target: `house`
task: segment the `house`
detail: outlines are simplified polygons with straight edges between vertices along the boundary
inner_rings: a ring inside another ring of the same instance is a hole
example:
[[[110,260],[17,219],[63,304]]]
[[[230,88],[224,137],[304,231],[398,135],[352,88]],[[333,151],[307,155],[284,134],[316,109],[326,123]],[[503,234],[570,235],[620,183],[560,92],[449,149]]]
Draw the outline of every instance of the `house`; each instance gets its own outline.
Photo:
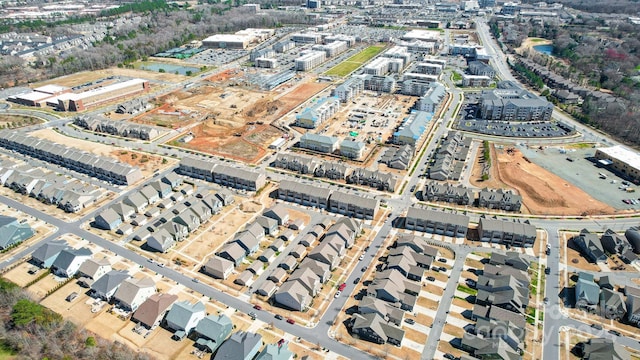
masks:
[[[325,241],[334,237],[341,239],[344,243],[345,248],[349,249],[354,245],[356,233],[355,233],[344,223],[336,223],[329,229],[323,241]]]
[[[597,235],[598,234],[591,233],[587,230],[583,229],[578,236],[576,236],[572,239],[575,245],[579,248],[581,253],[591,262],[596,263],[605,263],[607,260],[607,256],[604,251],[603,245]]]
[[[272,273],[267,277],[267,281],[268,279],[274,283],[279,283],[283,281],[288,275],[288,273],[282,268],[277,268],[272,271]]]
[[[289,255],[297,259],[301,259],[306,256],[307,252],[306,246],[303,244],[298,244],[290,251]]]
[[[307,257],[303,259],[298,268],[303,269],[308,268],[318,277],[320,282],[323,283],[327,282],[330,278],[331,274],[331,267],[327,264]]]
[[[278,252],[284,249],[285,244],[282,238],[279,238],[275,240],[269,245],[269,248],[273,249],[274,251]]]
[[[152,278],[147,277],[143,277],[139,279],[132,278],[124,280],[120,285],[114,295],[114,297],[120,308],[129,311],[134,311],[146,300],[152,295],[156,293],[156,285]]]
[[[90,287],[93,282],[94,282],[110,271],[112,270],[111,265],[107,258],[96,260],[90,258],[83,262],[80,266],[77,273],[78,274],[79,284],[84,287]]]
[[[341,192],[342,191],[334,191],[329,198],[329,211],[351,217],[370,220],[374,218],[379,208],[379,200],[353,194]]]
[[[408,280],[398,271],[394,269],[388,269],[381,272],[377,273],[375,279],[367,289],[367,295],[389,302],[393,304],[398,304],[403,310],[412,311],[417,299],[416,295],[420,292],[420,284]]]
[[[216,255],[229,261],[233,262],[235,266],[238,266],[242,261],[246,255],[245,249],[236,242],[232,242],[223,246],[220,250]]]
[[[173,237],[165,228],[161,228],[148,237],[147,240],[146,245],[151,249],[158,252],[165,253],[174,246],[177,245]]]
[[[346,250],[343,240],[336,236],[331,236],[333,237],[326,238],[309,253],[308,258],[310,258],[329,265],[332,270],[336,268],[339,264]]]
[[[267,344],[263,350],[263,351],[259,353],[255,360],[292,360],[294,357],[294,353],[289,350],[288,346],[288,342],[281,344]]]
[[[585,272],[580,272],[578,275],[578,280],[575,287],[575,304],[576,308],[591,311],[595,311],[600,299],[599,298],[600,288],[594,281],[593,275]]]
[[[493,209],[497,209],[516,212],[520,211],[522,203],[522,197],[513,193],[511,190],[507,190],[499,189],[497,190],[485,188],[480,191],[478,201],[478,206]]]
[[[582,358],[580,359],[591,360],[601,359],[622,360],[628,360],[632,358],[630,354],[623,345],[613,340],[605,338],[591,338],[585,342],[581,342],[576,345],[575,350],[576,354]]]
[[[213,256],[206,262],[202,268],[202,272],[215,278],[222,279],[227,279],[230,274],[232,273],[235,266],[234,262],[224,258],[217,256]]]
[[[214,195],[222,202],[223,206],[228,206],[234,203],[235,199],[232,193],[232,192],[227,189],[221,189]]]
[[[351,334],[358,335],[359,339],[379,344],[383,344],[388,343],[399,346],[404,338],[404,330],[398,327],[388,324],[378,313],[368,313],[366,314],[354,314],[350,321]]]
[[[83,262],[91,258],[92,252],[87,248],[76,249],[68,248],[60,251],[60,252],[51,266],[52,271],[58,276],[69,277],[73,277],[77,272]]]
[[[317,296],[321,286],[319,279],[311,269],[307,268],[302,268],[298,267],[288,278],[287,282],[292,282],[297,281],[301,283],[305,288],[311,297]]]
[[[622,255],[630,251],[633,251],[633,247],[626,237],[619,235],[612,230],[611,229],[607,229],[602,236],[600,240],[602,246],[605,251],[611,254],[615,254]]]
[[[110,207],[120,216],[123,222],[127,222],[130,217],[135,213],[135,209],[131,206],[123,202],[119,202]]]
[[[205,202],[201,200],[197,200],[191,204],[190,210],[192,211],[199,220],[201,225],[210,219],[213,213],[212,208],[208,206]],[[216,211],[220,210],[218,208]]]
[[[183,178],[178,175],[175,173],[171,172],[162,177],[161,181],[167,184],[172,187],[171,188],[175,190],[176,189],[183,183]]]
[[[621,293],[605,288],[600,291],[600,307],[601,315],[608,319],[620,320],[624,318],[627,311],[626,304],[623,297]]]
[[[278,287],[274,282],[270,281],[266,281],[262,283],[262,284],[256,291],[257,294],[267,297],[270,297],[277,291]]]
[[[196,341],[196,346],[203,350],[214,353],[218,348],[231,333],[233,328],[233,324],[230,318],[223,314],[219,315],[209,315],[200,320],[196,326],[195,331],[197,333],[198,337]]]
[[[187,227],[189,233],[193,233],[200,226],[201,222],[200,218],[191,208],[187,208],[186,210],[174,218],[172,222],[183,225]]]
[[[394,306],[387,302],[372,296],[363,296],[357,306],[359,314],[376,313],[385,320],[397,326],[401,326],[404,316],[404,311],[399,308]]]
[[[219,198],[214,195],[209,194],[201,199],[202,203],[207,206],[210,210],[212,215],[213,214],[218,214],[221,210],[223,206],[223,202]]]
[[[264,250],[258,258],[258,260],[264,263],[269,263],[275,258],[276,254],[274,250],[270,248],[268,248]]]
[[[301,231],[305,226],[306,225],[304,219],[296,219],[289,223],[288,227],[292,230],[296,230]]]
[[[284,259],[284,260],[280,262],[279,266],[284,269],[288,271],[291,271],[295,269],[298,264],[298,260],[295,256],[289,255]]]
[[[278,230],[278,221],[272,218],[264,216],[257,216],[254,221],[261,226],[266,234],[274,236],[277,234]]]
[[[94,222],[94,226],[100,229],[107,230],[114,230],[122,223],[122,219],[118,213],[112,208],[107,208],[109,209],[103,211],[95,217]]]
[[[254,275],[251,271],[245,270],[234,280],[234,283],[243,286],[248,286],[253,280],[253,275]]]
[[[100,298],[106,300],[110,300],[113,296],[122,282],[130,277],[127,271],[111,270],[106,274],[95,281],[91,286],[91,295],[96,298]]]
[[[513,251],[506,252],[506,254],[502,254],[498,252],[494,251],[491,255],[489,262],[489,264],[496,265],[506,265],[520,270],[527,271],[529,268],[531,262],[527,259],[521,253]]]
[[[160,195],[156,189],[152,186],[151,185],[147,185],[138,191],[146,198],[148,204],[150,205],[154,204],[160,200]]]
[[[431,268],[430,267],[434,258],[432,258],[415,252],[409,247],[400,247],[392,250],[387,257],[385,269],[394,269],[400,272],[402,275],[411,280],[418,281],[422,281],[425,269]],[[417,258],[420,262],[416,261]]]
[[[144,213],[144,210],[149,204],[148,200],[139,192],[133,192],[124,199],[123,203],[132,207],[136,213]]]
[[[435,181],[430,181],[425,186],[421,194],[422,200],[431,201],[435,201],[453,203],[460,205],[471,205],[474,199],[473,191],[461,185],[457,186],[446,183],[443,184]]]
[[[35,234],[34,230],[26,223],[19,223],[17,219],[13,217],[4,216],[0,215],[0,250],[5,250],[30,238]]]
[[[50,242],[47,242],[37,248],[32,254],[32,258],[31,260],[33,264],[42,268],[50,268],[57,257],[62,250],[69,247],[65,240],[55,240]]]
[[[264,212],[263,216],[276,220],[278,226],[283,226],[289,219],[289,213],[287,209],[281,204],[277,204]]]
[[[262,345],[262,337],[261,335],[249,332],[239,331],[240,332],[233,333],[218,349],[212,360],[252,360],[258,353]]]
[[[281,305],[282,307],[296,311],[303,311],[309,307],[312,297],[307,289],[301,282],[295,281],[286,281],[276,292],[273,296],[274,303]]]
[[[169,330],[173,330],[174,332],[173,338],[178,340],[182,339],[190,333],[190,331],[196,327],[197,323],[205,317],[205,305],[199,301],[192,304],[187,301],[181,301],[173,304],[166,317],[166,325]]]
[[[326,188],[323,188],[288,180],[282,180],[280,183],[277,194],[280,200],[291,202],[305,206],[309,206],[323,209],[328,207],[328,201],[331,190]]]
[[[158,228],[158,232],[160,229],[164,229],[171,234],[175,241],[182,241],[189,235],[188,227],[178,222],[170,221]]]
[[[523,313],[528,305],[529,301],[529,281],[520,281],[517,277],[510,275],[489,276],[482,274],[478,279],[476,283],[477,292],[476,299],[476,304],[485,305],[490,305],[500,307],[515,312]]]
[[[640,296],[627,293],[627,299],[626,304],[627,312],[627,316],[626,318],[629,323],[634,325],[640,328]]]
[[[161,181],[154,181],[148,184],[156,191],[159,198],[160,199],[165,199],[169,198],[170,194],[172,193],[172,189],[171,185]]]
[[[601,276],[598,280],[598,284],[601,290],[602,289],[607,289],[612,290],[614,289],[614,285],[611,281],[610,277],[608,276]]]
[[[154,293],[141,304],[137,308],[132,316],[132,320],[135,321],[149,329],[151,329],[158,325],[168,310],[178,299],[177,295],[162,293]]]
[[[235,240],[231,242],[236,243],[242,247],[245,253],[245,256],[252,254],[258,250],[260,241],[249,231],[243,231],[238,233]],[[263,229],[260,227],[261,231]],[[257,223],[252,223],[255,224]]]
[[[502,337],[496,337],[486,338],[465,332],[462,339],[461,346],[462,349],[468,352],[473,356],[483,359],[494,359],[517,360],[522,359],[518,352],[511,347]]]
[[[255,275],[257,275],[263,271],[264,265],[262,262],[258,261],[254,261],[245,269],[248,271],[254,274]]]

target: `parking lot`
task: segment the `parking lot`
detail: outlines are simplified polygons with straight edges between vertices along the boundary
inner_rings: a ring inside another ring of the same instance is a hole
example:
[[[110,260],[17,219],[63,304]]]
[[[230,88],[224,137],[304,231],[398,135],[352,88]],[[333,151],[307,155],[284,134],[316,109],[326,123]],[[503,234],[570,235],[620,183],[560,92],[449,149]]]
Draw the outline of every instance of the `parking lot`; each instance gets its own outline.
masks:
[[[588,145],[580,145],[570,146],[545,147],[543,151],[538,148],[528,148],[524,146],[518,147],[526,157],[534,163],[555,174],[578,187],[596,199],[605,203],[617,209],[631,209],[637,211],[640,207],[640,193],[625,190],[628,186],[634,190],[636,186],[623,184],[623,179],[607,169],[598,166],[590,159],[595,153],[595,149]],[[623,200],[634,200],[636,204],[623,202]],[[606,175],[604,180],[600,174]]]

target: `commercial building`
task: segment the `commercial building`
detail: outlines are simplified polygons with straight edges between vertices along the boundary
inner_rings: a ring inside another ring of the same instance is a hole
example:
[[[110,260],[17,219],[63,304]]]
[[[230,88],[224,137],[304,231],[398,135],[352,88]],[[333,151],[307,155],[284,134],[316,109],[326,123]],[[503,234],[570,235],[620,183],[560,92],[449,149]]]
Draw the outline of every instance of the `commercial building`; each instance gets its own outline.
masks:
[[[291,35],[291,40],[296,43],[311,44],[317,44],[322,42],[322,34],[320,33],[313,32],[309,32],[307,33],[296,33]]]
[[[249,53],[249,57],[250,61],[256,61],[256,59],[261,58],[271,58],[275,56],[275,50],[271,48],[265,48],[263,49],[257,49],[253,50]]]
[[[553,104],[542,98],[528,91],[517,87],[512,82],[503,82],[498,83],[498,88],[493,90],[483,91],[481,100],[480,117],[486,120],[517,121],[550,121],[553,109]]]
[[[296,46],[295,42],[287,40],[288,41],[282,41],[278,42],[273,45],[273,49],[278,53],[284,53],[292,49]]]
[[[339,138],[315,134],[311,133],[305,133],[300,139],[299,145],[302,148],[324,153],[332,153],[336,151],[339,147]]]
[[[272,58],[268,58],[260,57],[262,58],[257,58],[254,63],[256,68],[266,68],[273,69],[277,67],[278,63],[276,59]]]
[[[95,106],[111,101],[139,94],[150,90],[150,85],[148,80],[140,79],[132,79],[130,80],[101,87],[94,88],[80,93],[65,93],[49,100],[48,103],[57,99],[57,107],[59,111],[82,111]]]
[[[7,99],[8,101],[27,106],[40,107],[46,106],[46,102],[53,97],[71,92],[71,89],[63,86],[56,85],[50,84],[52,85],[47,85],[33,89],[33,91],[21,94],[10,96]]]
[[[306,108],[299,114],[296,117],[295,125],[305,128],[311,129],[316,128],[321,124],[332,117],[340,108],[340,99],[337,97],[327,97],[317,101],[311,106]]]
[[[318,66],[323,63],[326,59],[326,53],[323,51],[308,51],[301,56],[295,59],[295,69],[298,71],[305,71],[310,70]]]
[[[640,181],[640,154],[620,145],[609,147],[596,149],[595,157],[600,165],[613,170],[621,174],[625,177],[634,182]]]

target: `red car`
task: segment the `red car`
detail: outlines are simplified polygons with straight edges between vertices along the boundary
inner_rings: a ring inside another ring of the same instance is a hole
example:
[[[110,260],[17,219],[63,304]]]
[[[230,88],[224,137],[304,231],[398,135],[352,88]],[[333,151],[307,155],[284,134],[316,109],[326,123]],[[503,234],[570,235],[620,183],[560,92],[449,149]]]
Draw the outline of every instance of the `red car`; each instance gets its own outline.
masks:
[[[338,288],[339,291],[343,291],[346,287],[346,283],[342,283]]]
[[[262,308],[261,306],[256,304],[255,306],[254,304],[254,309],[259,310],[263,309]]]
[[[286,340],[282,338],[277,342],[279,343],[277,343],[279,347],[283,345],[285,341]]]
[[[290,324],[295,324],[295,320],[294,320],[290,318],[289,318],[285,321]]]

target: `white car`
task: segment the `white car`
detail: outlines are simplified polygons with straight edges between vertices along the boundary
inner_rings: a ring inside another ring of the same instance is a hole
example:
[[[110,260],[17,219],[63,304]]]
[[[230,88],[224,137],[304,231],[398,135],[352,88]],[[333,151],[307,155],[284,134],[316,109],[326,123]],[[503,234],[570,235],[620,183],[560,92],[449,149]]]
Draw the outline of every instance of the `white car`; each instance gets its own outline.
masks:
[[[335,295],[334,294],[334,298],[336,298],[340,297],[341,293],[341,291],[337,291]]]
[[[359,261],[362,261],[364,259],[365,255],[363,253],[361,256],[360,254]]]

